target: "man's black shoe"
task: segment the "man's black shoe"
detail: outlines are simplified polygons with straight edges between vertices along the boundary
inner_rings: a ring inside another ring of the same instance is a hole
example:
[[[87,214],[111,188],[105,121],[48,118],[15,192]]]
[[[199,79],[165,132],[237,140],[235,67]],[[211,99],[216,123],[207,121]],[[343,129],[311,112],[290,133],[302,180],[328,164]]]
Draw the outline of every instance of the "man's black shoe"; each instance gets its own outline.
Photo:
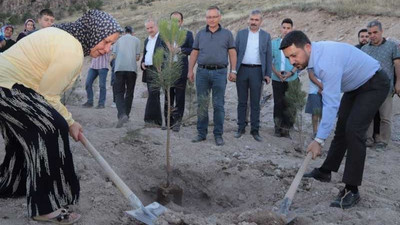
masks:
[[[224,145],[224,141],[222,137],[221,136],[217,136],[216,138],[215,136],[215,141],[217,146],[221,146]]]
[[[192,139],[192,142],[195,143],[200,142],[206,140],[206,138],[204,137],[202,137],[198,135],[196,137]]]
[[[87,103],[82,104],[82,106],[86,108],[90,108],[93,107],[93,103],[85,102]]]
[[[243,134],[245,133],[245,129],[237,129],[239,130],[235,133],[234,137],[236,138],[240,138],[242,135]]]
[[[173,131],[175,132],[179,132],[180,130],[180,124],[175,124],[172,128]]]
[[[331,201],[330,207],[336,207],[344,209],[350,208],[357,204],[360,200],[360,195],[358,191],[355,193],[349,190],[346,190],[344,187],[342,191],[340,191],[340,192],[336,199],[332,202]]]
[[[260,136],[258,131],[252,131],[251,134],[256,141],[261,142],[262,142],[262,137]]]
[[[312,178],[313,178],[322,182],[330,182],[331,180],[331,174],[329,173],[325,173],[321,172],[318,168],[314,168],[310,173],[307,173],[303,175],[303,177]]]

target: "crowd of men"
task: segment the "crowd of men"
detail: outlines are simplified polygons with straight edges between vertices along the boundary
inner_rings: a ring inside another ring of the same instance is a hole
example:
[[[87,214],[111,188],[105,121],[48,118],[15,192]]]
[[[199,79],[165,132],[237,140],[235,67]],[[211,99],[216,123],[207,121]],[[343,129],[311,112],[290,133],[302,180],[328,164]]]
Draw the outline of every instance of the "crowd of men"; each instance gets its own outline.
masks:
[[[332,171],[336,173],[346,152],[347,156],[343,180],[346,185],[337,198],[332,202],[331,206],[345,208],[354,206],[360,199],[358,188],[361,184],[364,166],[366,147],[386,148],[391,138],[392,103],[394,94],[400,95],[400,53],[398,44],[384,38],[382,24],[376,20],[369,22],[366,28],[358,32],[359,43],[355,46],[343,43],[325,41],[311,42],[303,32],[294,30],[293,21],[288,17],[280,23],[280,36],[272,40],[268,32],[260,28],[263,21],[263,13],[258,10],[252,10],[248,18],[248,27],[238,31],[235,38],[231,31],[221,26],[221,11],[216,5],[206,10],[206,26],[198,31],[194,38],[192,31],[186,30],[186,38],[178,53],[182,55],[182,65],[179,78],[170,91],[170,104],[173,109],[171,124],[172,130],[179,133],[185,108],[185,92],[187,81],[195,83],[198,102],[197,134],[191,141],[195,143],[206,140],[209,126],[208,101],[199,101],[208,98],[212,92],[213,118],[213,135],[217,146],[224,145],[225,92],[227,81],[236,82],[238,102],[237,107],[237,130],[233,137],[239,138],[244,134],[247,126],[246,113],[250,105],[250,133],[256,141],[263,141],[260,131],[260,102],[264,83],[272,83],[274,103],[273,113],[274,123],[274,136],[289,138],[293,123],[286,111],[288,106],[285,95],[291,83],[300,82],[298,75],[301,70],[307,69],[310,79],[310,89],[305,112],[312,115],[313,131],[313,139],[307,150],[313,153],[313,158],[318,156],[332,130],[337,117],[336,130],[326,159],[320,168],[316,168],[304,176],[326,182],[330,181]],[[136,81],[140,67],[142,73],[142,82],[147,83],[148,95],[144,116],[145,126],[165,128],[167,113],[167,100],[164,101],[164,122],[162,114],[160,97],[161,89],[154,85],[154,55],[158,48],[167,48],[159,33],[157,20],[149,19],[144,23],[148,36],[144,41],[143,52],[141,60],[140,42],[131,26],[126,26],[125,31],[114,45],[111,53],[92,59],[86,82],[87,100],[83,107],[93,107],[93,81],[99,76],[100,95],[97,108],[105,108],[106,82],[110,61],[114,101],[117,109],[117,129],[129,121]],[[38,21],[42,28],[53,25],[54,17],[50,10],[45,10],[40,13]],[[3,30],[2,51],[10,47],[13,27],[6,25]],[[25,29],[18,39],[35,31],[35,21],[31,19],[25,22]],[[170,18],[176,19],[181,30],[185,16],[180,12],[171,12]],[[207,112],[199,112],[205,108]]]

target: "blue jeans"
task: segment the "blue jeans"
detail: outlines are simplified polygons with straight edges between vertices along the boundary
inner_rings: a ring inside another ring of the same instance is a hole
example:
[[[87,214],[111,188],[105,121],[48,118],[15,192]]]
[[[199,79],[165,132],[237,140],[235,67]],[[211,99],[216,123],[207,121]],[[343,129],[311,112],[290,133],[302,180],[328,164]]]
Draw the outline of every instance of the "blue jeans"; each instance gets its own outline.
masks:
[[[88,98],[87,102],[93,104],[93,89],[92,87],[93,83],[97,76],[99,76],[99,83],[100,93],[98,105],[102,105],[104,106],[106,98],[106,81],[108,70],[107,68],[99,69],[94,69],[90,68],[88,72],[88,76],[87,77],[85,86],[87,94],[87,98]]]
[[[205,138],[207,134],[209,120],[208,116],[209,94],[212,89],[212,100],[214,112],[213,114],[214,124],[214,128],[213,133],[215,137],[221,137],[223,133],[223,127],[225,114],[224,107],[224,98],[227,81],[227,70],[226,68],[214,70],[210,70],[201,68],[197,68],[196,81],[197,96],[198,106],[198,118],[197,125],[198,135]]]

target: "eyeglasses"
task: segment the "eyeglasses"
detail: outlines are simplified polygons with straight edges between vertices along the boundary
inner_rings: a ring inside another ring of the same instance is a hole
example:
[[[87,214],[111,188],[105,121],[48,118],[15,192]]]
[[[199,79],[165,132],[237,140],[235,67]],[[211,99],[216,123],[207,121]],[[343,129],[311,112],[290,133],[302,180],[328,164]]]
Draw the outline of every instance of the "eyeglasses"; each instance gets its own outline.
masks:
[[[215,19],[219,18],[219,14],[218,16],[206,16],[206,19]]]

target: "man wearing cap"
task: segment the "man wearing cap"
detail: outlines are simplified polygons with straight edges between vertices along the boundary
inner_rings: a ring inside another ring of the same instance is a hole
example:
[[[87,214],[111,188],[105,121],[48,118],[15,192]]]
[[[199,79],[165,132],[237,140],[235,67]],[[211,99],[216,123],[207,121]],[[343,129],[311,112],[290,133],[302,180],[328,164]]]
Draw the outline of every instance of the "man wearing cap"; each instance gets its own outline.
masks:
[[[219,146],[224,145],[224,141],[222,137],[225,113],[224,108],[224,100],[227,78],[228,54],[229,56],[230,66],[229,81],[236,81],[236,63],[237,57],[236,55],[235,44],[232,33],[228,30],[221,27],[219,23],[221,16],[220,9],[216,6],[212,6],[207,9],[206,16],[207,26],[197,33],[193,46],[193,50],[190,56],[188,78],[192,83],[195,77],[193,72],[194,64],[198,63],[196,79],[196,84],[198,107],[197,135],[191,142],[198,142],[206,140],[208,125],[208,102],[210,90],[212,90],[212,99],[214,111],[214,134],[216,145]]]
[[[140,57],[140,40],[132,35],[133,31],[132,27],[126,25],[125,30],[125,34],[117,40],[113,47],[113,57],[115,57],[115,80],[113,85],[113,89],[115,97],[116,104],[118,112],[118,122],[116,127],[119,128],[128,121],[132,105],[133,96],[135,84],[137,76],[137,65],[136,61],[138,61]]]

